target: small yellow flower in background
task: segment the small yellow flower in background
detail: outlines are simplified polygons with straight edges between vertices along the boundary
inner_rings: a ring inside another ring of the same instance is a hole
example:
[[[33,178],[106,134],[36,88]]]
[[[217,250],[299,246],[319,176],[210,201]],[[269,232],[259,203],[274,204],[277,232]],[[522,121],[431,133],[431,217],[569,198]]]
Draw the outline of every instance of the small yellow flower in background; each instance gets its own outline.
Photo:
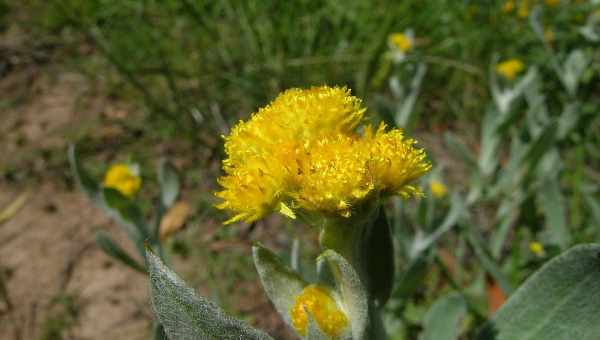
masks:
[[[388,44],[390,51],[388,55],[394,63],[400,63],[404,61],[407,55],[411,50],[415,48],[415,43],[413,35],[412,30],[408,29],[403,33],[393,33],[388,36]]]
[[[500,63],[496,65],[496,72],[508,80],[514,80],[518,74],[524,70],[525,66],[520,60],[516,59],[510,59]]]
[[[521,0],[519,4],[519,7],[517,11],[517,16],[522,19],[524,19],[528,17],[530,12],[530,9],[531,5],[528,0]]]
[[[515,1],[513,0],[507,0],[509,1],[505,1],[502,6],[502,12],[506,14],[511,13],[515,8]]]
[[[315,285],[309,285],[295,298],[295,302],[290,312],[293,327],[304,337],[308,327],[309,319],[307,313],[309,313],[321,330],[329,336],[335,338],[342,334],[348,324],[348,320],[346,316],[338,307],[335,301],[326,289]]]
[[[561,0],[546,0],[544,1],[546,5],[550,7],[554,7],[560,4]]]
[[[130,197],[134,196],[140,190],[142,181],[139,175],[139,170],[134,166],[126,164],[115,164],[110,166],[105,175],[103,183],[103,187],[112,188],[118,191],[125,196]]]
[[[448,191],[446,185],[439,181],[434,180],[430,182],[430,188],[432,195],[436,198],[442,198],[446,196]]]
[[[414,46],[414,42],[412,38],[408,34],[404,33],[394,33],[389,36],[389,41],[392,46],[405,53],[412,49]]]
[[[546,28],[544,31],[544,40],[549,44],[553,43],[555,40],[555,35],[554,31],[550,28]]]
[[[531,252],[537,256],[541,257],[545,255],[545,252],[542,244],[538,242],[534,241],[529,243],[529,248]]]
[[[238,221],[252,222],[276,210],[293,219],[297,210],[329,216],[349,217],[355,208],[379,195],[399,195],[407,198],[418,195],[422,192],[411,183],[430,169],[424,150],[414,147],[415,141],[404,137],[400,129],[386,130],[386,126],[382,123],[376,131],[370,126],[365,127],[362,135],[357,132],[366,111],[359,99],[351,95],[347,88],[322,86],[308,89],[291,89],[282,93],[270,104],[258,110],[248,121],[239,123],[225,139],[225,151],[228,157],[222,162],[225,175],[218,180],[223,189],[215,195],[223,200],[216,207],[234,213],[226,224]]]

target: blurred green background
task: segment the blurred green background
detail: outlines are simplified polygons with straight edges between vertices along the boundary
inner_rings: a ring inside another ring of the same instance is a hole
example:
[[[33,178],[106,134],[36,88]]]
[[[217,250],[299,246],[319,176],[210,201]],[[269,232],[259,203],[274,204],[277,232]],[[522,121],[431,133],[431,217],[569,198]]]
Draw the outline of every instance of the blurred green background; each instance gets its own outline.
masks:
[[[0,338],[33,339],[99,338],[109,329],[113,338],[147,338],[150,316],[143,279],[128,281],[138,273],[113,267],[109,276],[123,279],[90,291],[109,259],[92,247],[94,232],[111,224],[79,198],[68,166],[66,145],[77,144],[82,161],[99,179],[110,163],[125,161],[140,163],[144,185],[138,201],[149,215],[158,189],[155,170],[160,157],[169,159],[181,174],[184,201],[192,208],[175,233],[165,241],[179,271],[203,294],[282,339],[290,336],[260,291],[249,255],[249,243],[258,240],[288,255],[295,239],[300,240],[303,261],[310,262],[316,253],[315,233],[306,227],[274,217],[251,225],[220,227],[226,216],[212,207],[223,154],[221,135],[286,89],[326,84],[348,86],[368,107],[370,119],[403,128],[427,150],[435,170],[421,183],[428,195],[418,202],[390,201],[388,214],[396,232],[399,251],[397,267],[415,271],[400,277],[389,310],[396,339],[416,339],[426,321],[426,313],[437,298],[458,287],[469,299],[469,314],[459,332],[464,339],[539,265],[573,244],[600,240],[600,82],[600,4],[596,1],[504,1],[482,0],[339,1],[59,0],[0,0],[0,142],[4,151],[0,161],[0,251]],[[134,301],[126,316],[90,329],[90,312],[98,317]],[[525,68],[511,81],[496,72],[496,63],[513,58],[520,60]],[[401,57],[389,38],[394,32],[411,36],[412,46]],[[35,272],[55,283],[40,295],[28,293],[41,287],[18,284],[36,277]],[[80,251],[90,257],[90,263],[69,266],[64,263]],[[99,294],[119,296],[112,307],[95,302]],[[432,192],[431,182],[441,183],[449,192],[438,195]],[[23,226],[31,224],[31,235],[53,233],[57,239],[28,236]],[[37,306],[35,318],[27,313],[33,304]],[[22,219],[28,212],[34,221]]]

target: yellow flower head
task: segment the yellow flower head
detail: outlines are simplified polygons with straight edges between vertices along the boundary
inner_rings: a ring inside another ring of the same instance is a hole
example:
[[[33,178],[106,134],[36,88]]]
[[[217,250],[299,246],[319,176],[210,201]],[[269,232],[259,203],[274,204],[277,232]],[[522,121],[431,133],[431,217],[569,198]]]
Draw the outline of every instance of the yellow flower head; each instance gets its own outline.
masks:
[[[408,35],[404,33],[394,33],[389,36],[389,42],[391,46],[395,48],[404,53],[408,52],[410,50],[414,47],[414,42],[412,38]]]
[[[435,198],[442,198],[446,196],[448,191],[446,185],[439,181],[434,180],[430,182],[430,190],[432,194]]]
[[[531,252],[537,256],[539,256],[541,257],[545,255],[544,248],[542,244],[538,242],[534,241],[529,243],[529,248]]]
[[[520,60],[514,58],[500,63],[496,65],[496,73],[502,76],[508,80],[514,80],[518,74],[524,70],[525,66]]]
[[[137,169],[133,166],[125,164],[117,164],[110,166],[104,177],[103,186],[108,188],[112,188],[118,191],[125,196],[131,197],[139,191],[142,182]]]
[[[348,320],[345,314],[340,310],[335,301],[326,289],[315,285],[309,285],[295,298],[295,302],[290,312],[292,323],[297,332],[305,337],[308,326],[309,320],[307,313],[309,313],[321,330],[329,336],[335,338],[342,334],[348,324]]]
[[[267,106],[261,109],[246,122],[239,123],[225,139],[225,150],[228,156],[223,162],[224,176],[218,180],[223,189],[215,195],[223,200],[216,208],[230,210],[234,215],[226,224],[241,220],[248,222],[256,220],[273,211],[278,211],[291,218],[295,217],[294,209],[325,215],[350,216],[353,208],[379,193],[398,194],[407,197],[420,192],[409,183],[429,169],[424,151],[415,148],[413,140],[405,139],[400,130],[386,131],[383,124],[375,134],[369,126],[363,136],[356,132],[365,112],[359,99],[350,95],[348,89],[323,86],[306,90],[294,89],[286,91]]]
[[[546,0],[544,1],[546,5],[550,7],[554,7],[560,4],[561,0]]]
[[[515,1],[513,0],[508,0],[504,2],[502,6],[502,12],[506,14],[511,13],[515,8]]]

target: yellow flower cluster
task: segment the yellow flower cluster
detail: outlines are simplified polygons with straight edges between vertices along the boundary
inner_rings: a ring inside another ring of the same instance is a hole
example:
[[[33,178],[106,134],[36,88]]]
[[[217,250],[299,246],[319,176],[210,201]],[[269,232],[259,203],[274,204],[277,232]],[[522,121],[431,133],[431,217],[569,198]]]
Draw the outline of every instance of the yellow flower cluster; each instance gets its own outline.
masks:
[[[394,33],[389,36],[389,41],[392,46],[396,48],[402,52],[406,52],[412,49],[414,45],[413,39],[406,34],[404,33]]]
[[[338,337],[348,324],[348,320],[346,316],[338,307],[335,301],[325,289],[315,285],[309,285],[295,298],[295,302],[290,312],[293,327],[303,336],[305,337],[309,321],[307,313],[309,313],[321,330],[329,336],[334,338]]]
[[[118,191],[125,196],[131,197],[139,191],[142,181],[138,173],[132,166],[125,164],[115,164],[108,169],[104,177],[103,186],[108,188],[112,188]]]
[[[215,195],[223,200],[216,208],[230,210],[234,215],[226,224],[242,220],[248,222],[256,220],[273,211],[278,211],[293,218],[296,210],[329,215],[350,216],[354,207],[380,194],[396,194],[408,197],[420,194],[420,190],[411,185],[414,180],[430,169],[423,150],[414,147],[415,141],[404,137],[400,130],[386,131],[384,123],[376,130],[370,126],[365,126],[363,135],[356,132],[364,118],[365,109],[359,99],[351,95],[347,88],[322,86],[308,89],[290,89],[281,94],[270,104],[258,110],[248,121],[239,123],[225,139],[225,148],[228,158],[223,161],[224,176],[218,180],[223,189]]]
[[[496,73],[502,76],[508,80],[514,80],[518,74],[524,70],[525,66],[522,61],[513,58],[502,62],[496,65]]]

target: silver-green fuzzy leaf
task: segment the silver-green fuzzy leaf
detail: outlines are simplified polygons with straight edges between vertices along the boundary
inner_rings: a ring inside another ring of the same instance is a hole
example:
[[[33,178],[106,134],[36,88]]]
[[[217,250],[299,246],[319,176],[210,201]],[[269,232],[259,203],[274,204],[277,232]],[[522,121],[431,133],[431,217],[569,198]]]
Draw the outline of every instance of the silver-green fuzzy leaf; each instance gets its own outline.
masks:
[[[300,294],[307,284],[297,273],[290,268],[282,264],[278,257],[273,252],[258,244],[253,247],[253,252],[254,262],[264,290],[276,309],[288,325],[292,325],[290,316],[290,312],[294,304],[295,297]]]
[[[306,313],[308,320],[308,322],[307,333],[303,340],[330,340],[331,338],[325,334],[323,333],[310,313]]]
[[[358,275],[351,265],[340,255],[332,250],[327,250],[319,256],[318,261],[326,261],[329,265],[336,281],[338,291],[351,326],[353,340],[359,340],[366,339],[366,334],[368,323],[369,314],[367,296],[367,292]]]
[[[568,339],[587,340],[593,340],[600,339],[600,324],[598,320],[600,313],[600,244],[576,246],[546,264],[523,284],[498,311],[491,321],[486,325],[479,335],[478,340],[511,340],[515,339],[524,340]]]
[[[170,340],[232,340],[236,339],[263,340],[272,338],[263,332],[249,327],[244,323],[225,314],[219,307],[207,300],[194,294],[193,290],[186,286],[184,282],[171,270],[165,266],[159,258],[148,250],[146,254],[150,276],[151,295],[154,311]]]

